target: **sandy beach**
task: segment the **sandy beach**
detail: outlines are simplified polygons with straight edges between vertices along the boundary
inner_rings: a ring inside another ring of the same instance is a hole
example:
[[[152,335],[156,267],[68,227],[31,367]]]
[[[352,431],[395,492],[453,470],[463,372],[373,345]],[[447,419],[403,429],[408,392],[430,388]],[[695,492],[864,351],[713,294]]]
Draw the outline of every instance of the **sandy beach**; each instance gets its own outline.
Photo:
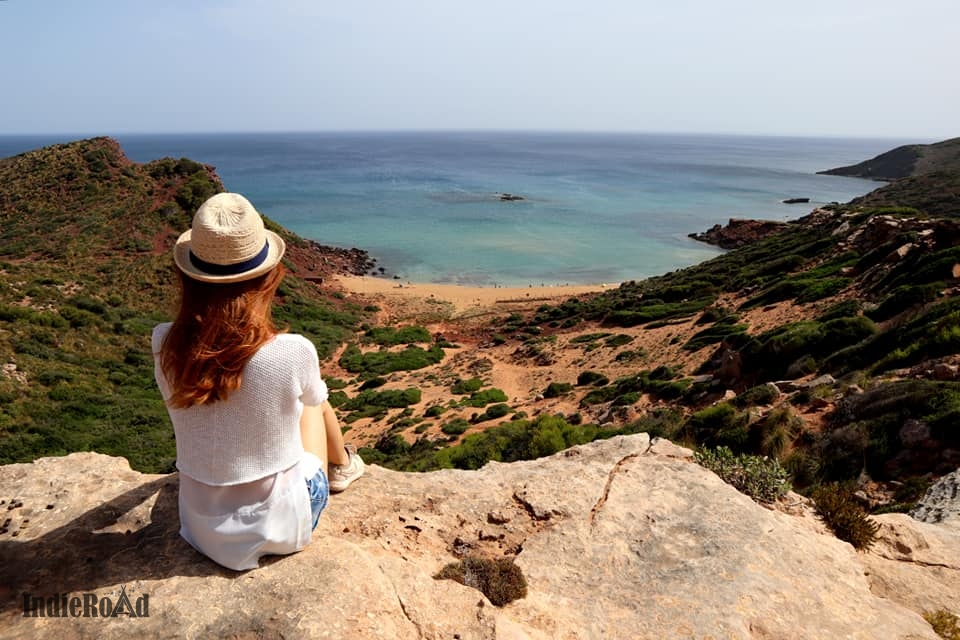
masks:
[[[368,276],[356,276],[340,275],[335,278],[347,291],[367,296],[379,296],[400,300],[417,298],[438,300],[452,304],[457,314],[513,303],[558,302],[573,296],[616,288],[619,284],[604,283],[592,285],[567,285],[512,287],[475,287],[452,284],[424,283],[415,283]]]

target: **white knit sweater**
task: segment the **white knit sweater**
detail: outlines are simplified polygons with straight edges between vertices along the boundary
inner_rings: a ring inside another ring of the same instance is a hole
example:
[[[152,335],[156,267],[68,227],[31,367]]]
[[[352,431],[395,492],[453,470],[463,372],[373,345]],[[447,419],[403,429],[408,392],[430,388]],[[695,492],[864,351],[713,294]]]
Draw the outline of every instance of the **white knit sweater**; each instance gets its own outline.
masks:
[[[271,475],[297,464],[303,456],[299,424],[303,405],[316,406],[328,399],[327,387],[321,379],[318,356],[314,345],[304,337],[296,334],[281,334],[261,348],[245,365],[240,387],[225,400],[206,405],[197,405],[184,409],[168,408],[175,432],[178,470],[205,484],[221,486],[244,483]],[[159,351],[171,323],[155,326],[152,337],[156,379],[163,398],[167,401],[171,393],[160,366]]]

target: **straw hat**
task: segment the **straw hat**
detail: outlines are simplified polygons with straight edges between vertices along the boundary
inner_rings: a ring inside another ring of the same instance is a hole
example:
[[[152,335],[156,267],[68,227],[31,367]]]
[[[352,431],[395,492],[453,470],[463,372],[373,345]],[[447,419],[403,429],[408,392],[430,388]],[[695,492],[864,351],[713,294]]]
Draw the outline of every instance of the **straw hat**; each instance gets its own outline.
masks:
[[[192,228],[179,237],[174,248],[174,259],[177,266],[189,277],[201,281],[215,283],[228,283],[248,280],[268,272],[278,264],[285,252],[285,244],[282,238],[275,233],[265,229],[261,216],[249,201],[241,195],[233,193],[220,193],[210,198],[199,207],[192,221]]]

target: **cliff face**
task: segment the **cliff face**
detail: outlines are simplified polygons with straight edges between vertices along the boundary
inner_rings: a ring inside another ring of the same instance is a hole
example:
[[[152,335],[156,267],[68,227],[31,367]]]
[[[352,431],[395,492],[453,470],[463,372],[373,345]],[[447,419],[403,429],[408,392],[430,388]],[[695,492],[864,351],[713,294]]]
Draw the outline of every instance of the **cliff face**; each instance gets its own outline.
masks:
[[[125,460],[88,452],[0,467],[0,498],[5,522],[0,537],[0,623],[7,637],[113,638],[134,635],[143,637],[538,638],[937,638],[920,612],[955,607],[960,595],[960,523],[953,517],[931,525],[900,515],[880,516],[880,542],[864,554],[828,534],[797,495],[777,511],[760,506],[690,460],[688,451],[642,434],[579,446],[545,459],[509,464],[492,463],[476,472],[446,470],[425,474],[401,474],[375,466],[347,492],[333,497],[310,546],[299,554],[271,560],[255,571],[234,574],[203,558],[177,536],[177,475],[145,475],[131,471]],[[447,563],[468,554],[492,557],[514,556],[527,581],[527,596],[498,609],[474,588],[432,577]],[[23,617],[23,594],[33,597],[121,599],[150,606],[146,617],[82,618]]]

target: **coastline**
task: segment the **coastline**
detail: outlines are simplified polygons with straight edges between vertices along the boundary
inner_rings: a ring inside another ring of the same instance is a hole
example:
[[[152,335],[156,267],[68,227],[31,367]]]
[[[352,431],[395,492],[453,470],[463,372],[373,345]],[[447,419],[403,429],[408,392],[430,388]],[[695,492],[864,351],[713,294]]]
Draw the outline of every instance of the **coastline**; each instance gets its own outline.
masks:
[[[430,299],[450,303],[457,314],[494,307],[499,304],[528,304],[561,300],[577,295],[600,292],[617,288],[620,283],[603,283],[587,285],[552,285],[520,287],[484,287],[453,284],[408,282],[364,275],[337,275],[332,278],[346,290],[353,294],[399,300]]]

